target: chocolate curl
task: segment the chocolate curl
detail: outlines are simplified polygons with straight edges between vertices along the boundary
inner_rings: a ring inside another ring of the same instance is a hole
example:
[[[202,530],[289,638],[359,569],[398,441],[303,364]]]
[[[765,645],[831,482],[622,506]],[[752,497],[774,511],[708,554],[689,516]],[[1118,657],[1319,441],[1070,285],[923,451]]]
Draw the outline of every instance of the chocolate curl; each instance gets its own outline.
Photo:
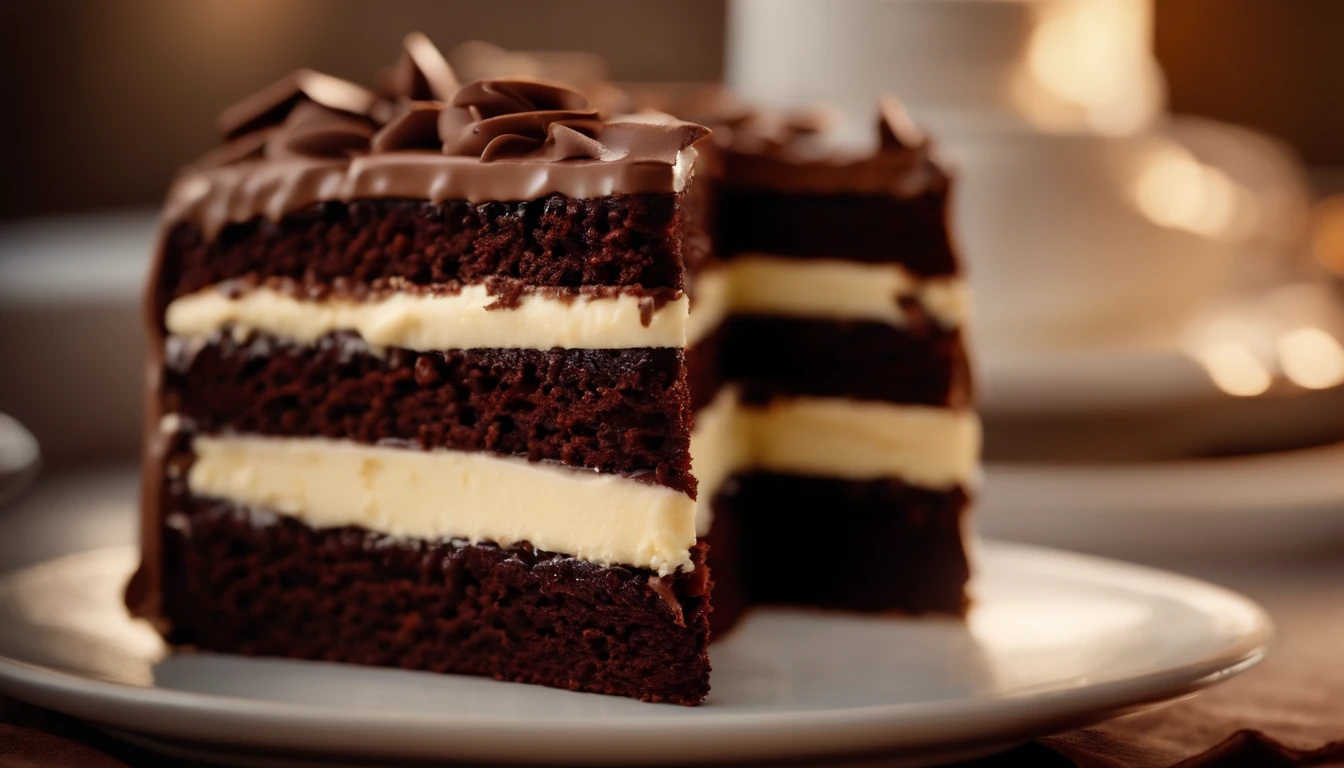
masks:
[[[440,115],[438,127],[444,154],[481,157],[486,160],[522,156],[541,147],[550,137],[549,125],[559,122],[580,124],[598,119],[597,111],[588,108],[586,97],[561,86],[524,79],[495,79],[475,82],[460,89]]]
[[[459,88],[460,84],[451,66],[436,46],[422,33],[415,32],[407,35],[403,40],[402,49],[396,66],[379,74],[379,91],[390,99],[400,99],[416,101],[449,101]]]
[[[296,156],[339,158],[367,151],[374,128],[369,120],[353,117],[310,102],[304,102],[297,105],[266,146],[266,157],[275,159]]]
[[[456,107],[474,107],[482,120],[503,115],[532,112],[567,111],[577,112],[591,109],[586,97],[576,91],[557,84],[523,78],[496,78],[476,81],[459,89],[452,99],[451,104]]]
[[[298,104],[307,101],[335,111],[363,117],[370,115],[377,101],[375,93],[356,84],[309,69],[300,69],[225,109],[217,118],[217,127],[226,138],[234,139],[251,132],[283,123]]]
[[[596,112],[549,111],[500,115],[464,125],[452,133],[444,133],[445,118],[454,117],[452,112],[446,110],[440,121],[440,136],[443,142],[443,151],[449,155],[482,156],[488,147],[502,137],[514,137],[505,142],[516,149],[522,145],[513,139],[523,138],[535,141],[534,146],[540,146],[548,136],[549,125],[556,122],[596,120]]]
[[[606,159],[612,155],[611,151],[592,135],[602,129],[601,123],[595,120],[575,120],[563,122],[553,122],[547,126],[545,140],[514,134],[501,135],[494,139],[485,147],[480,156],[482,162],[513,159],[537,159],[549,161],[558,161],[572,159]]]
[[[895,97],[883,94],[878,100],[880,148],[886,150],[910,149],[922,146],[927,142],[927,138],[914,123],[904,105]]]
[[[408,103],[405,108],[373,135],[370,141],[370,149],[374,152],[385,152],[411,150],[440,150],[442,146],[438,128],[440,116],[444,109],[442,102],[428,101],[414,101]]]

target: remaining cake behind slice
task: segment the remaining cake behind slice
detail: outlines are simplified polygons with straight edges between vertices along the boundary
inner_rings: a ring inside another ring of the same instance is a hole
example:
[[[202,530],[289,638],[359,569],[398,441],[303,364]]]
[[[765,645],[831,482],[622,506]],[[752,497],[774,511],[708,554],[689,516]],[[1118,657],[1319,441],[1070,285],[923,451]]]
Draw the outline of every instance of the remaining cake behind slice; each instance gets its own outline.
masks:
[[[302,71],[225,113],[222,128],[231,143],[182,175],[171,190],[150,306],[154,344],[145,491],[144,564],[127,598],[135,611],[158,621],[171,640],[199,648],[489,675],[503,679],[688,704],[698,703],[708,690],[709,576],[695,532],[696,481],[690,470],[691,407],[684,352],[690,322],[684,279],[682,199],[702,128],[668,119],[603,121],[575,91],[523,79],[484,80],[460,88],[429,41],[413,35],[379,97],[343,81]]]
[[[961,531],[978,460],[979,422],[971,407],[969,368],[962,334],[967,301],[946,223],[949,181],[894,100],[882,101],[881,144],[872,154],[848,155],[826,147],[813,122],[758,113],[738,121],[725,156],[718,245],[726,260],[735,311],[723,341],[723,375],[741,388],[743,405],[739,418],[749,446],[747,471],[725,491],[724,504],[737,519],[749,599],[874,611],[964,613],[969,570]]]

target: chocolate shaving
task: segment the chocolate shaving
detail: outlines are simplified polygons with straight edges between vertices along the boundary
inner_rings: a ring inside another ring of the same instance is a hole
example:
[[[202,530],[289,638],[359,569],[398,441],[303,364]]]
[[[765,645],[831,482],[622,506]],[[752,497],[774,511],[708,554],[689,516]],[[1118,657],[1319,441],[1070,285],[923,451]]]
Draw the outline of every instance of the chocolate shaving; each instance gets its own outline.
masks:
[[[883,94],[878,101],[880,146],[883,150],[919,148],[927,142],[927,138],[913,122],[903,104],[893,96]]]
[[[374,93],[354,83],[308,69],[299,69],[224,110],[217,120],[217,127],[226,138],[233,139],[251,132],[283,122],[299,102],[309,101],[332,110],[366,117],[370,115],[377,101]]]
[[[371,121],[343,114],[310,102],[305,102],[297,105],[286,120],[267,143],[265,153],[268,158],[279,158],[295,156],[324,157],[343,157],[367,150],[374,131]]]
[[[444,105],[440,102],[428,101],[412,101],[406,103],[404,109],[392,117],[370,140],[370,149],[374,152],[385,152],[409,150],[439,150],[443,146],[439,136],[438,123]]]
[[[392,69],[384,71],[380,77],[380,91],[391,98],[418,101],[449,101],[461,87],[453,70],[441,52],[424,34],[416,32],[407,35],[404,39],[401,53],[397,63]]]

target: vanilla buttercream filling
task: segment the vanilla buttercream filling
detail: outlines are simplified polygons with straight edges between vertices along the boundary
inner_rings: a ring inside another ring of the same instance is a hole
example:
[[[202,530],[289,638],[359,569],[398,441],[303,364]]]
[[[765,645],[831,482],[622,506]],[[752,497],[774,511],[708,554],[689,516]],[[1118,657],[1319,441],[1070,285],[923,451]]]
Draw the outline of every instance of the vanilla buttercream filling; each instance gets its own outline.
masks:
[[[861,480],[898,478],[910,484],[936,490],[973,485],[977,478],[981,431],[978,416],[971,411],[834,398],[789,397],[772,400],[768,406],[742,406],[738,412],[739,428],[746,437],[751,466],[766,471]]]
[[[739,395],[735,386],[727,385],[720,390],[711,403],[695,413],[693,430],[690,441],[693,471],[697,480],[696,530],[699,536],[708,535],[713,519],[711,506],[713,498],[729,478],[749,465],[748,443],[737,417]]]
[[[334,297],[316,300],[302,299],[264,286],[232,294],[211,287],[174,299],[166,309],[166,328],[171,334],[183,337],[205,337],[227,326],[241,336],[258,331],[301,343],[311,343],[334,331],[353,331],[372,347],[397,347],[420,351],[479,348],[615,348],[682,347],[686,345],[690,303],[684,295],[648,313],[647,298],[629,294],[562,297],[525,293],[513,307],[495,307],[497,300],[484,285],[469,285],[452,294],[396,293],[368,301]]]
[[[802,259],[751,253],[733,257],[724,268],[730,283],[729,302],[733,312],[840,320],[866,320],[904,326],[910,322],[910,311],[902,306],[901,299],[912,299],[932,318],[949,329],[964,326],[969,313],[969,297],[964,281],[959,277],[919,278],[898,264],[864,263],[830,259]]]
[[[196,436],[191,444],[196,457],[186,477],[191,494],[260,507],[294,518],[316,528],[355,526],[386,534],[431,540],[456,539],[509,546],[525,541],[542,550],[566,554],[603,565],[622,564],[653,569],[662,575],[693,567],[689,551],[696,541],[695,502],[683,492],[629,478],[485,453],[444,450],[424,451],[370,446],[330,439],[241,436]]]
[[[691,444],[700,502],[679,491],[630,478],[487,453],[446,450],[424,451],[366,445],[322,438],[279,438],[238,435],[193,437],[195,460],[185,477],[190,493],[264,508],[319,528],[354,526],[385,534],[432,540],[453,539],[511,545],[526,541],[538,548],[605,565],[620,564],[649,568],[664,574],[691,567],[690,546],[710,530],[712,498],[732,475],[747,469],[861,480],[892,478],[936,490],[975,484],[980,431],[975,413],[928,407],[804,397],[774,399],[768,406],[740,405],[736,389],[730,385],[697,414]]]
[[[211,286],[173,300],[166,309],[166,326],[171,335],[202,339],[228,326],[241,336],[260,331],[298,343],[310,343],[335,331],[355,331],[373,348],[398,347],[421,351],[476,348],[617,348],[686,347],[706,337],[732,312],[843,320],[868,320],[903,326],[909,322],[909,313],[899,299],[912,297],[929,315],[946,327],[957,328],[966,320],[968,302],[964,283],[958,278],[917,279],[898,265],[795,259],[749,253],[697,276],[695,305],[685,296],[652,308],[649,298],[628,294],[558,296],[538,293],[521,295],[514,306],[503,307],[485,285],[468,285],[453,293],[396,293],[368,300],[333,297],[307,300],[266,286],[233,291]]]

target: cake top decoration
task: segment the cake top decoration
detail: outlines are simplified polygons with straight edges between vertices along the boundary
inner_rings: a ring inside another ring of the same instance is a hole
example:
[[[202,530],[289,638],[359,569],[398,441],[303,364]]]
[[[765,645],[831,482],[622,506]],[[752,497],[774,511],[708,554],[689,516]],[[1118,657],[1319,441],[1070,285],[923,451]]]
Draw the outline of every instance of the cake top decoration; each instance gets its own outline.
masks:
[[[224,226],[262,216],[275,220],[317,204],[380,198],[470,202],[534,200],[554,193],[577,199],[618,194],[679,193],[687,187],[695,168],[693,145],[710,135],[708,128],[659,113],[609,117],[574,87],[527,77],[490,77],[463,83],[433,43],[419,33],[405,37],[396,64],[380,72],[376,90],[308,69],[300,69],[226,109],[217,121],[224,143],[184,169],[171,188],[163,210],[166,222],[192,221],[211,237]]]
[[[197,167],[302,157],[332,159],[384,153],[438,151],[447,156],[473,158],[482,163],[505,161],[563,162],[569,160],[620,161],[675,164],[677,154],[710,134],[706,128],[667,116],[605,119],[583,93],[560,84],[524,77],[494,77],[461,84],[444,56],[423,33],[406,36],[396,65],[380,73],[377,91],[308,69],[300,69],[224,110],[217,123],[227,145],[208,155]]]

